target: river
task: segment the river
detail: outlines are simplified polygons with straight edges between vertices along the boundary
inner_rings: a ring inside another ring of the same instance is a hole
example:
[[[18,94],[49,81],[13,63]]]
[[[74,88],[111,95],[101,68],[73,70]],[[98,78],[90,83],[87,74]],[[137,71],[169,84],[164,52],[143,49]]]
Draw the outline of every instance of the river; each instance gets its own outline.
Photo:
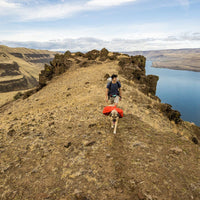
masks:
[[[158,80],[156,95],[160,98],[162,103],[166,103],[171,104],[173,109],[178,110],[181,114],[181,118],[186,121],[194,122],[196,125],[200,126],[200,72],[196,72],[180,70],[175,70],[160,68],[156,68],[152,67],[152,62],[147,60],[146,65],[146,75],[151,74],[160,76],[159,77],[159,82]]]

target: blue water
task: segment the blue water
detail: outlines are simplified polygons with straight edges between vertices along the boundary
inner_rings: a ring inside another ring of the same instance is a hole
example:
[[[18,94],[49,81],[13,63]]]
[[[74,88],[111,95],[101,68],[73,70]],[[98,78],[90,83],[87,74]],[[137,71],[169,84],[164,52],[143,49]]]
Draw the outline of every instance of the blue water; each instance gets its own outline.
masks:
[[[173,70],[161,68],[154,68],[150,66],[152,66],[152,62],[147,60],[146,65],[146,75],[151,74],[160,76],[159,77],[159,82],[158,80],[156,95],[160,98],[162,103],[166,103],[171,104],[173,109],[178,110],[181,114],[181,118],[186,121],[194,122],[196,125],[200,126],[200,72],[196,72],[180,70]]]

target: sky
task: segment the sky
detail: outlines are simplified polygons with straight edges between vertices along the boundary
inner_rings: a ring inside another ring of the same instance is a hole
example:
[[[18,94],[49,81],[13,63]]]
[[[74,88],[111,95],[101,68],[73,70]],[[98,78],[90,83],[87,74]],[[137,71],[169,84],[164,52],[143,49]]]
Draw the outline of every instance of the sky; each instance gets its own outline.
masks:
[[[59,51],[88,51],[94,49],[101,49],[105,47],[111,51],[137,51],[168,49],[195,48],[200,48],[200,0],[104,0],[18,0],[0,0],[0,44],[12,47],[22,47],[38,49],[45,49]]]

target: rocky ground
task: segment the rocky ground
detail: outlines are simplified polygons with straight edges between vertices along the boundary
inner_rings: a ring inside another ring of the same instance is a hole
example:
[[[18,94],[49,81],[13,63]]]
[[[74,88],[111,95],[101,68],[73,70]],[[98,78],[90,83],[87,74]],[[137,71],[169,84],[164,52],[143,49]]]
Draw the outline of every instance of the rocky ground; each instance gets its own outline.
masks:
[[[118,60],[106,60],[91,63],[85,67],[78,67],[75,63],[64,73],[55,77],[43,88],[26,99],[20,99],[0,108],[0,199],[30,199],[95,200],[178,200],[198,200],[200,195],[200,168],[199,151],[198,136],[195,143],[192,139],[199,129],[188,122],[182,122],[177,124],[158,109],[159,99],[153,98],[140,89],[136,81],[128,79],[124,73],[119,73],[119,78],[122,84],[123,98],[119,105],[124,111],[124,118],[120,119],[116,136],[112,132],[108,118],[102,114],[103,107],[107,105],[105,101],[105,75],[120,72],[121,68],[118,64]]]

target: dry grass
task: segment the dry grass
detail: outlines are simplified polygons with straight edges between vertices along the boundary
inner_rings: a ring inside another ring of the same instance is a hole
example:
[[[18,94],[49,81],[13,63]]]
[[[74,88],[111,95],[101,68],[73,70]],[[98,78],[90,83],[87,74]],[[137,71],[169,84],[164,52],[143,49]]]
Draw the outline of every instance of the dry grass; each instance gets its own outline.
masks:
[[[21,91],[16,91],[10,92],[0,93],[0,98],[1,96],[0,101],[0,107],[5,104],[9,102],[14,100],[14,96],[19,92],[23,93],[29,90],[19,90]]]
[[[8,102],[13,100],[13,98],[18,92],[15,91],[13,92],[0,93],[1,98],[0,99],[0,106],[1,106]]]

